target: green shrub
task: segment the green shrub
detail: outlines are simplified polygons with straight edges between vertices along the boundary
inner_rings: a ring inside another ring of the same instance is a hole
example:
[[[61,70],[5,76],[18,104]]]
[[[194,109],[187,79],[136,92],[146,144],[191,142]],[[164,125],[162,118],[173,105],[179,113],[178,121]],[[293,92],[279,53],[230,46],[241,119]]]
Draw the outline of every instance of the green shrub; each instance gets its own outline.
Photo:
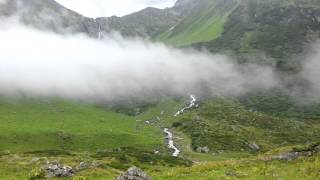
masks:
[[[29,180],[33,180],[44,179],[46,175],[45,171],[43,169],[39,168],[36,168],[34,169],[29,173],[28,178]]]

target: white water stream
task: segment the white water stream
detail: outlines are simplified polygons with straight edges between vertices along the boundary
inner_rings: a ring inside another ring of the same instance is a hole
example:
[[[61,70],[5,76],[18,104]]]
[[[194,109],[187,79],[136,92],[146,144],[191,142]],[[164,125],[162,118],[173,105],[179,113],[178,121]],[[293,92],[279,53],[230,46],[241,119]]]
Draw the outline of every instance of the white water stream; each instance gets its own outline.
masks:
[[[196,106],[196,102],[197,100],[194,95],[190,95],[190,100],[191,98],[189,105],[183,108],[177,112],[174,116],[176,117],[180,115],[186,110],[190,109]]]
[[[181,152],[174,144],[175,144],[174,141],[174,137],[172,132],[170,132],[168,128],[164,128],[164,133],[167,135],[166,138],[168,142],[168,148],[173,150],[174,151],[172,155],[172,156],[177,157],[178,157]],[[192,108],[196,106],[196,102],[197,100],[194,95],[190,95],[190,100],[189,105],[183,108],[177,112],[174,116],[176,117],[182,114],[183,114],[184,111]]]
[[[174,138],[172,133],[170,132],[168,128],[164,128],[164,132],[167,134],[166,138],[168,141],[168,148],[172,149],[173,150],[175,151],[173,153],[172,156],[177,157],[180,153],[181,152],[174,144],[173,138]]]

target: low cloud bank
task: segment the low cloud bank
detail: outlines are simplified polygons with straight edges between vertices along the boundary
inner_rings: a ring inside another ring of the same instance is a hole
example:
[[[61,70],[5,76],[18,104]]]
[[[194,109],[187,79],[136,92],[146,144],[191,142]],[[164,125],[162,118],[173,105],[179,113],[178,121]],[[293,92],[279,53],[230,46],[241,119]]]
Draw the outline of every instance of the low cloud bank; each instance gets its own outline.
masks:
[[[319,102],[320,98],[320,42],[313,44],[313,46],[309,49],[311,49],[309,54],[306,60],[303,64],[301,75],[304,80],[306,80],[307,87],[306,87],[301,91],[304,95],[304,99],[308,102]]]
[[[202,52],[172,49],[162,44],[149,42],[137,39],[125,39],[116,35],[107,35],[104,40],[95,40],[82,35],[65,36],[36,30],[11,21],[0,23],[0,95],[20,95],[41,96],[47,97],[54,96],[65,98],[85,100],[114,101],[130,98],[147,98],[164,95],[186,95],[192,93],[199,94],[203,93],[229,95],[239,95],[258,88],[262,89],[272,88],[278,84],[277,78],[270,67],[246,64],[241,66],[227,56],[221,55],[212,55]]]

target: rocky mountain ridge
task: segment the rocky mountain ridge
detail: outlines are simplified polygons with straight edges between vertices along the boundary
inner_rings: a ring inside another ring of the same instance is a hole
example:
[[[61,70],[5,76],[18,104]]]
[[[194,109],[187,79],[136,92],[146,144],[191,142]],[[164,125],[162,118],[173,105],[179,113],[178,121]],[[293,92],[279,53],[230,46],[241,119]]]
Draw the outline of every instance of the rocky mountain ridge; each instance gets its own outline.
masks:
[[[165,9],[149,8],[121,17],[103,17],[94,19],[83,16],[64,7],[53,0],[8,0],[4,3],[0,4],[0,16],[8,16],[17,15],[24,24],[31,25],[39,29],[48,30],[60,33],[84,33],[92,37],[97,38],[103,34],[116,31],[125,36],[136,36],[162,42],[179,47],[191,46],[201,49],[206,49],[212,52],[225,52],[233,54],[247,62],[249,56],[253,54],[264,54],[274,60],[267,61],[282,70],[296,72],[299,68],[299,62],[292,60],[289,61],[293,55],[302,54],[305,46],[314,42],[320,37],[320,2],[316,0],[268,0],[264,1],[250,0],[178,0],[174,7]]]
[[[147,8],[135,13],[121,17],[103,17],[94,19],[92,18],[85,17],[75,12],[64,7],[53,0],[10,0],[0,4],[0,16],[4,17],[13,16],[18,16],[21,22],[27,25],[30,25],[43,30],[48,30],[60,33],[85,33],[92,37],[98,37],[99,32],[106,33],[114,31],[117,31],[126,36],[138,36],[148,38],[154,36],[164,30],[171,27],[180,21],[185,15],[186,10],[188,9],[191,1],[185,0],[179,0],[176,6],[167,9]]]

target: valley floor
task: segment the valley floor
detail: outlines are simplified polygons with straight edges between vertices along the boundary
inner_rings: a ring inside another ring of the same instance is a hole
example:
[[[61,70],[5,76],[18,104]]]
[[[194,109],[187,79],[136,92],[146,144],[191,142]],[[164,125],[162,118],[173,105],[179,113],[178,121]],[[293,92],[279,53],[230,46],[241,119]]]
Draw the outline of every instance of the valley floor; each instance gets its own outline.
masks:
[[[57,99],[44,100],[23,98],[23,99],[9,99],[3,98],[0,102],[0,179],[7,180],[41,179],[44,175],[42,169],[47,163],[55,162],[72,167],[77,171],[72,179],[79,180],[87,179],[100,180],[115,179],[118,175],[133,166],[139,167],[156,180],[168,179],[173,180],[197,179],[201,180],[222,179],[320,179],[320,155],[316,152],[311,155],[280,160],[269,158],[280,154],[307,149],[310,144],[316,143],[319,138],[319,124],[315,121],[302,121],[294,118],[278,117],[248,109],[235,100],[216,98],[196,102],[192,99],[165,99],[160,102],[136,107],[97,106]],[[182,152],[178,157],[173,157],[172,152],[167,146],[166,135],[162,130],[168,127],[173,134],[174,145]],[[190,107],[191,103],[191,108],[175,117],[174,115],[184,107]]]
[[[316,180],[320,178],[320,156],[318,155],[311,157],[305,157],[290,161],[264,161],[256,158],[240,159],[233,159],[222,161],[215,161],[202,163],[189,167],[176,167],[164,166],[142,165],[145,171],[156,180],[181,180],[189,179],[192,180],[197,179],[201,180],[226,179],[262,179],[260,180],[269,179],[299,180],[304,179]],[[71,165],[78,166],[81,161],[85,159],[89,165],[96,162],[97,166],[82,170],[75,175],[73,179],[111,180],[118,176],[126,167],[122,164],[117,165],[111,163],[112,159],[108,158],[90,159],[81,155],[69,157],[65,156],[61,156],[36,158],[32,156],[5,155],[0,158],[0,179],[7,180],[28,180],[33,174],[31,172],[36,170],[39,166],[47,160],[57,159],[61,162]]]

